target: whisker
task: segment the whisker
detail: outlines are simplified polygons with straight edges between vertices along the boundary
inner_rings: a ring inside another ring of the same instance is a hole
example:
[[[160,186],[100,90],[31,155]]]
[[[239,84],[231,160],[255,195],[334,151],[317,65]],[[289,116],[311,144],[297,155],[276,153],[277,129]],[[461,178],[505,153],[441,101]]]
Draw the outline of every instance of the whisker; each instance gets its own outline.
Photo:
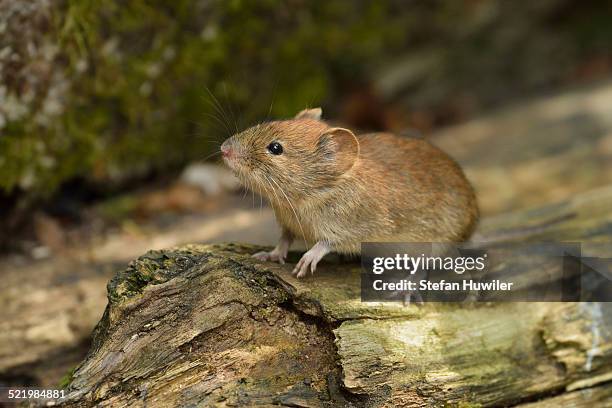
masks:
[[[212,153],[211,154],[206,156],[206,157],[200,160],[205,161],[210,158],[216,155],[221,153],[220,151],[216,151]]]
[[[272,176],[270,176],[270,180],[276,184],[280,191],[284,196],[291,208],[296,218],[296,220],[299,226],[303,236],[304,241],[308,247],[309,244],[307,240],[306,241],[305,233],[302,226],[296,211],[294,207],[291,203],[289,199],[278,183],[276,182]]]
[[[236,114],[235,114],[233,109],[232,104],[230,101],[229,94],[227,90],[227,87],[225,83],[223,83],[223,86],[227,101],[228,101],[228,106],[230,110],[235,128],[236,129],[236,133],[239,133],[237,120],[236,119]]]
[[[241,199],[243,200],[245,199],[248,192],[248,188],[245,184],[244,187],[243,185],[244,191]]]
[[[220,147],[222,143],[221,141],[215,138],[206,138],[202,135],[198,133],[188,133],[187,136],[195,138],[197,138],[199,142],[203,142],[208,144],[212,144],[216,147]]]
[[[225,129],[224,130],[229,133],[233,133],[226,123],[217,116],[207,112],[203,112],[203,114],[211,118],[216,120],[218,124],[222,125],[223,127],[221,130]]]
[[[211,99],[208,101],[209,103],[221,117],[223,125],[229,134],[233,133],[231,127],[227,124],[232,122],[229,120],[228,116],[218,100],[207,86],[204,86],[205,89],[208,93]]]
[[[250,187],[252,194],[252,208],[255,209],[255,191],[254,191],[252,183],[251,184],[251,189]]]
[[[280,203],[280,200],[278,196],[277,196],[275,191],[273,187],[269,181],[268,181],[266,177],[264,177],[264,179],[268,184],[270,186],[270,190],[273,194],[276,199],[277,202]],[[271,197],[270,199],[272,201],[273,201]]]
[[[268,120],[270,120],[270,118],[274,102],[275,101],[276,89],[278,81],[276,81],[273,87],[272,93],[272,97],[268,112],[267,117]]]

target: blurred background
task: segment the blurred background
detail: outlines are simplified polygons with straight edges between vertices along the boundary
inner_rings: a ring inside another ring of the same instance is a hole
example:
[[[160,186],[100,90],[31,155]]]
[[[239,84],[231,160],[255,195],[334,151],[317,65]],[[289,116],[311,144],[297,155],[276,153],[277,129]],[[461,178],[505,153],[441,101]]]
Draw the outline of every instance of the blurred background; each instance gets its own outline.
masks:
[[[106,282],[113,273],[146,251],[188,242],[244,241],[271,245],[277,237],[273,216],[263,200],[242,189],[218,161],[217,148],[227,136],[259,121],[290,117],[305,107],[322,106],[325,118],[359,130],[388,130],[410,137],[426,137],[456,157],[474,182],[484,217],[565,200],[575,194],[612,183],[612,2],[551,0],[520,2],[496,0],[430,1],[216,1],[212,0],[134,1],[0,0],[0,283],[0,305],[5,315],[0,324],[0,384],[57,385],[87,352],[90,332],[106,306]]]

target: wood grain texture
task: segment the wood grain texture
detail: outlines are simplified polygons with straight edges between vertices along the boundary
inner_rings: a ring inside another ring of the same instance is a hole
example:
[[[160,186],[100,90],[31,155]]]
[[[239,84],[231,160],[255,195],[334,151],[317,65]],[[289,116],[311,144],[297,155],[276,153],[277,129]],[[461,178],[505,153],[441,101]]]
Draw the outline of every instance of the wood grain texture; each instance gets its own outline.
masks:
[[[332,257],[322,264],[315,277],[299,281],[290,275],[291,267],[254,261],[249,254],[261,248],[245,245],[229,244],[225,245],[194,245],[148,253],[135,261],[108,284],[109,302],[104,316],[97,327],[91,352],[72,376],[68,406],[162,406],[175,405],[228,406],[356,406],[360,407],[429,406],[553,406],[566,403],[580,408],[608,401],[612,376],[612,303],[488,303],[472,305],[433,304],[405,306],[395,303],[362,303],[359,299],[359,264]],[[483,222],[479,235],[517,238],[505,228],[522,226],[520,241],[542,240],[548,237],[582,242],[592,255],[611,256],[609,226],[612,219],[612,190],[606,187],[548,207],[501,216]],[[292,253],[290,263],[300,255]]]

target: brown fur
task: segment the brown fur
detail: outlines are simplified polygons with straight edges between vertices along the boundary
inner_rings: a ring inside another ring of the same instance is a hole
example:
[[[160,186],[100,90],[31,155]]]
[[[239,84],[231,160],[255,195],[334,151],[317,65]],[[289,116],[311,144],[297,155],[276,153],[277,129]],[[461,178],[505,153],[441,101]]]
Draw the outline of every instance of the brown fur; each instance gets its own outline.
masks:
[[[226,161],[248,188],[252,189],[268,198],[285,233],[304,239],[310,244],[324,240],[336,251],[342,253],[360,253],[360,242],[455,242],[467,239],[472,232],[478,219],[478,210],[473,190],[460,168],[448,155],[424,140],[402,138],[386,133],[367,134],[355,136],[349,130],[332,127],[303,111],[295,119],[260,124],[231,137],[224,143],[233,149],[234,157]],[[272,141],[280,142],[284,150],[282,155],[273,155],[266,150]]]

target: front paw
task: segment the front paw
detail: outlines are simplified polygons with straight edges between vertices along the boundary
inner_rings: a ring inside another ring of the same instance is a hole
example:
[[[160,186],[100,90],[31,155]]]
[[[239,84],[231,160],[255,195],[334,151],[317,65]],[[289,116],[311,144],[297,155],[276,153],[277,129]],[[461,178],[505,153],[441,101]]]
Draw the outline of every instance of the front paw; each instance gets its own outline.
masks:
[[[299,278],[304,278],[308,273],[309,270],[312,275],[315,272],[317,264],[320,259],[316,255],[309,251],[302,256],[302,257],[293,269],[292,274]]]
[[[254,254],[251,256],[261,261],[270,261],[277,262],[284,265],[287,254],[283,254],[281,253],[275,249],[276,250],[270,251],[262,251]]]
[[[307,274],[309,270],[311,274],[314,274],[318,263],[326,254],[330,252],[330,246],[325,242],[319,241],[309,250],[305,253],[294,268],[292,273],[298,277],[296,278],[304,278]]]

